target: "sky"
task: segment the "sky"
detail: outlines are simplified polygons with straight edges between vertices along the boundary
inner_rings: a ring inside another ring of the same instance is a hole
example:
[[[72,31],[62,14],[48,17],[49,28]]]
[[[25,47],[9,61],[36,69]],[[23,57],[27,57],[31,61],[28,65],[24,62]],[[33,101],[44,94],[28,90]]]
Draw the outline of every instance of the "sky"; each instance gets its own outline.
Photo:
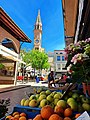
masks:
[[[54,50],[63,50],[65,48],[64,33],[63,13],[62,10],[62,4],[61,0],[0,0],[0,5],[4,10],[11,18],[19,27],[32,41],[31,43],[23,43],[21,47],[23,49],[29,50],[33,49],[34,45],[34,31],[33,33],[35,22],[36,22],[36,18],[38,14],[38,10],[40,10],[41,19],[42,23],[42,48],[44,48],[46,52],[54,52]]]

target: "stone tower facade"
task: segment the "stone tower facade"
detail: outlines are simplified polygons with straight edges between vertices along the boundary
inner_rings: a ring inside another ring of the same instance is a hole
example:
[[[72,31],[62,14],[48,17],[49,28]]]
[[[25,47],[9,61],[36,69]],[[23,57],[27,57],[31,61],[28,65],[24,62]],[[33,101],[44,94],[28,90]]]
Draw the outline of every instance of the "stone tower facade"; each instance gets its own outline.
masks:
[[[38,10],[38,14],[35,25],[34,30],[34,49],[37,50],[42,51],[41,44],[43,43],[41,42],[42,36],[42,24],[40,14],[40,10]]]

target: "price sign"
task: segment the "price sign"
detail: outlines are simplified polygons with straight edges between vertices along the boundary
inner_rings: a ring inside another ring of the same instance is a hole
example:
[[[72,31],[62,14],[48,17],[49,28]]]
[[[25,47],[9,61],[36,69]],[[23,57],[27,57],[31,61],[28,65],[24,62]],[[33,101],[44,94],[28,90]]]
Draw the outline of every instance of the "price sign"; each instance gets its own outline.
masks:
[[[86,111],[80,115],[76,120],[90,120],[90,116],[89,115]]]

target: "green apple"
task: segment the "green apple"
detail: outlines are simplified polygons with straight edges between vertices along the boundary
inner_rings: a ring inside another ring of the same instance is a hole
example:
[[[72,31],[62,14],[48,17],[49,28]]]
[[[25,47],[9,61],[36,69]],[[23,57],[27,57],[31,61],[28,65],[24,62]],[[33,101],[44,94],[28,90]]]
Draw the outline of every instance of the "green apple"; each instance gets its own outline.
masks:
[[[53,100],[53,96],[49,95],[45,98],[50,102],[54,101]]]
[[[31,95],[29,98],[29,100],[36,99],[36,96],[35,95]]]
[[[89,103],[89,99],[85,97],[82,97],[81,101],[82,99],[82,103]]]
[[[79,96],[79,94],[77,93],[73,93],[72,96],[72,98],[77,99]]]
[[[29,106],[29,99],[27,99],[26,101],[25,99],[24,106]]]
[[[57,92],[55,91],[53,91],[50,95],[54,96]]]
[[[58,106],[65,108],[67,107],[67,104],[65,100],[59,100],[57,103]]]
[[[37,105],[37,100],[33,99],[29,102],[29,106],[34,107],[38,106]]]
[[[68,105],[69,103],[70,102],[72,101],[75,102],[75,99],[71,97],[72,98],[68,98],[67,101]]]
[[[60,100],[56,98],[55,100],[54,98],[54,105],[57,105],[57,102]]]
[[[40,107],[43,107],[48,104],[48,103],[46,99],[44,99],[40,101]]]
[[[26,100],[27,99],[23,98],[20,103],[22,107],[24,104],[24,103]]]
[[[62,96],[58,93],[57,92],[54,96],[54,99],[57,99],[55,98],[60,99],[61,97]]]
[[[71,107],[72,110],[77,111],[78,105],[75,101],[72,101],[67,104]]]
[[[51,93],[51,91],[50,90],[46,90],[46,95],[50,95]]]
[[[34,95],[36,96],[36,99],[38,99],[40,95],[38,94]]]
[[[90,112],[90,105],[86,103],[83,103],[82,106],[84,110]]]
[[[46,98],[46,95],[45,94],[41,94],[38,99],[40,102],[41,100]]]
[[[44,92],[43,90],[41,93],[40,91],[40,95],[44,94],[45,96],[46,94],[45,90]]]

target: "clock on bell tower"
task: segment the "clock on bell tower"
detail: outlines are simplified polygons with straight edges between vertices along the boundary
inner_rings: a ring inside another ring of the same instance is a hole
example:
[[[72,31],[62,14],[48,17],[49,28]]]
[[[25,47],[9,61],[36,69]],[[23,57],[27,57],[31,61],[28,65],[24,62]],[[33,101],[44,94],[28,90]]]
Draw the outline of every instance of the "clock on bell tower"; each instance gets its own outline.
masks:
[[[42,24],[40,14],[40,10],[38,10],[38,14],[35,25],[34,32],[34,49],[37,50],[41,51],[41,46],[42,32]]]

